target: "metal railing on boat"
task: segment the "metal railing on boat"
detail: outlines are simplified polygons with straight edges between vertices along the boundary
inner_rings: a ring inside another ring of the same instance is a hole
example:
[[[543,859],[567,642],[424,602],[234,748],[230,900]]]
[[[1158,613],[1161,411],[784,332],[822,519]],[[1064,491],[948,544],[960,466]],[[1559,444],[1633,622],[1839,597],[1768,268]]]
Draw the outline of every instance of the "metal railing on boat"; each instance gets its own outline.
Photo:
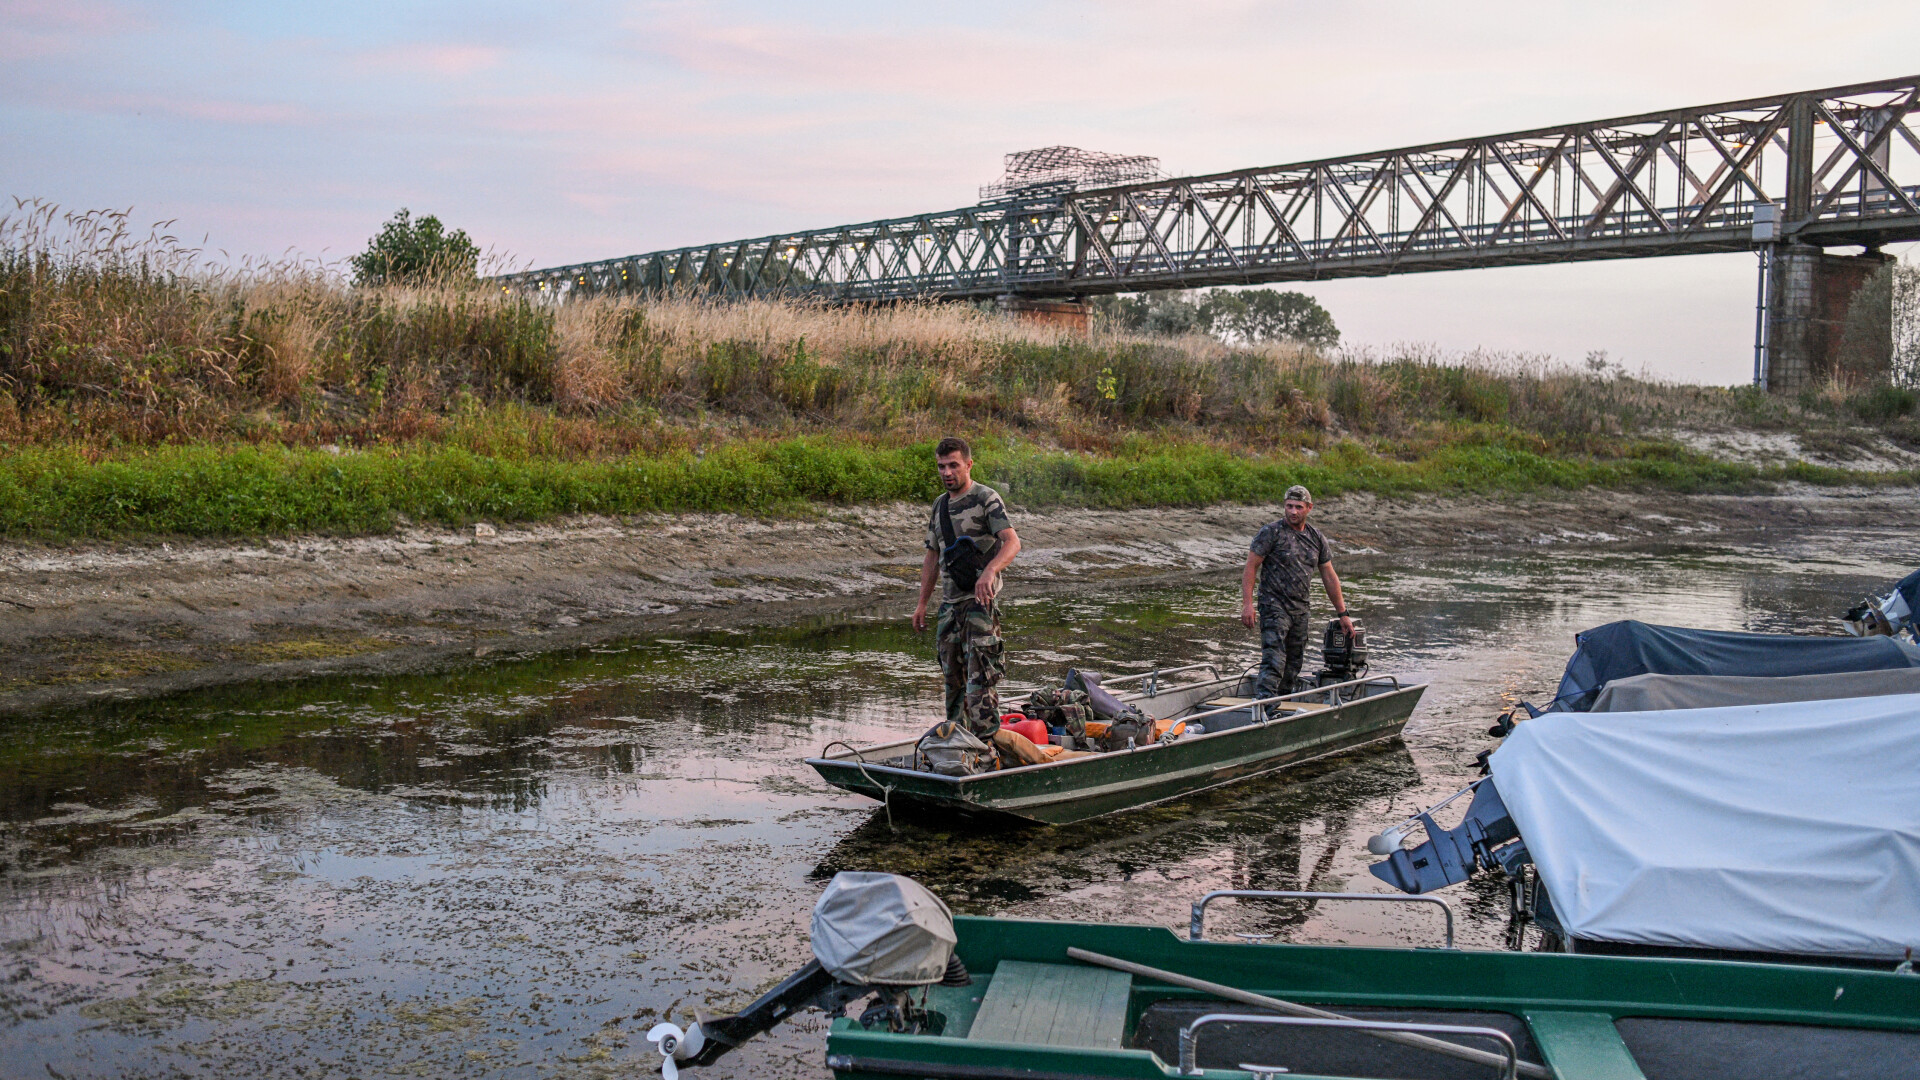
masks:
[[[1325,703],[1329,708],[1347,704],[1351,699],[1343,699],[1339,693],[1342,689],[1376,683],[1391,683],[1395,693],[1403,688],[1396,676],[1382,675],[1363,678],[1319,688],[1243,701],[1179,717],[1182,721],[1191,722],[1226,713],[1253,711],[1255,722],[1264,723],[1283,718],[1267,716],[1267,706],[1325,694]]]
[[[1194,941],[1204,940],[1204,919],[1207,906],[1218,898],[1365,901],[1397,903],[1421,903],[1437,905],[1445,915],[1445,948],[1455,949],[1454,914],[1446,901],[1437,896],[1280,890],[1216,890],[1206,894],[1192,905],[1189,938]]]
[[[1365,1031],[1447,1035],[1486,1038],[1498,1044],[1504,1057],[1503,1074],[1506,1080],[1517,1080],[1519,1061],[1517,1048],[1511,1036],[1500,1030],[1488,1027],[1407,1022],[1229,1013],[1209,1013],[1197,1018],[1179,1031],[1179,1070],[1182,1075],[1195,1076],[1204,1075],[1197,1064],[1198,1034],[1201,1027],[1229,1023],[1243,1023],[1279,1026],[1312,1027]],[[1272,1076],[1289,1072],[1285,1067],[1242,1064],[1237,1067],[1244,1071]]]
[[[1160,677],[1174,675],[1191,671],[1206,670],[1212,677],[1212,681],[1219,681],[1221,677],[1217,666],[1212,663],[1197,663],[1173,668],[1164,668],[1156,667],[1150,671],[1101,680],[1102,687],[1110,690],[1116,686],[1136,681],[1141,681],[1144,695],[1149,698],[1157,696]]]

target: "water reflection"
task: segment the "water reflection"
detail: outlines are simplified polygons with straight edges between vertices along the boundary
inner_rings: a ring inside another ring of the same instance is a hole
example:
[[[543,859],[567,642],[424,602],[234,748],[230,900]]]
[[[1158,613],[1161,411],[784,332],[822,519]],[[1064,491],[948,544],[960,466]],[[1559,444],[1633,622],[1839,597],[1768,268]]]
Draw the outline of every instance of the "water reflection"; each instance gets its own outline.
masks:
[[[1904,571],[1903,538],[1855,535],[1840,553],[1813,539],[1736,549],[1699,547],[1650,552],[1541,552],[1519,558],[1347,561],[1349,593],[1372,633],[1376,667],[1433,683],[1403,740],[1115,818],[1046,830],[887,820],[872,803],[824,788],[800,760],[829,741],[871,742],[922,726],[938,707],[928,645],[887,612],[754,634],[693,634],[436,676],[244,688],[13,726],[0,753],[0,1014],[4,1075],[251,1074],[318,1076],[394,1071],[524,1077],[629,1072],[646,1047],[637,1034],[664,1010],[737,1005],[805,959],[805,916],[825,877],[844,868],[912,873],[965,911],[1185,925],[1190,900],[1211,888],[1367,888],[1365,836],[1469,780],[1490,718],[1513,699],[1548,697],[1576,630],[1623,616],[1730,629],[1829,631],[1833,612]],[[1208,659],[1230,666],[1248,658],[1249,635],[1235,623],[1237,581],[1228,573],[1177,587],[1116,586],[1012,601],[1006,619],[1013,684],[1041,684],[1073,664],[1116,670]],[[1321,941],[1433,943],[1438,922],[1377,906],[1218,905],[1208,917],[1213,932]],[[820,1076],[820,1022],[810,1017],[732,1058],[709,1076]],[[1506,902],[1495,881],[1456,890],[1465,946],[1499,947]]]

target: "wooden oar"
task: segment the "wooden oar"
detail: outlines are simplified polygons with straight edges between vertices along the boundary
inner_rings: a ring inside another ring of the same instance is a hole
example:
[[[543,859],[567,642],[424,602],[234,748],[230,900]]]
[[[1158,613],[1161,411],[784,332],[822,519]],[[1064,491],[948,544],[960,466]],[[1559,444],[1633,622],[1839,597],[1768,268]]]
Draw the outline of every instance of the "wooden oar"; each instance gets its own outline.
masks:
[[[1066,953],[1070,958],[1191,989],[1245,1004],[1263,1007],[1287,1014],[1325,1019],[1354,1019],[1344,1015],[1307,1006],[1069,946]],[[1364,1030],[1365,1035],[1504,1070],[1507,1060],[1504,1055],[1480,1050],[1414,1033]],[[1518,1064],[1518,1074],[1539,1080],[1554,1080],[1554,1073],[1540,1065],[1521,1060]]]

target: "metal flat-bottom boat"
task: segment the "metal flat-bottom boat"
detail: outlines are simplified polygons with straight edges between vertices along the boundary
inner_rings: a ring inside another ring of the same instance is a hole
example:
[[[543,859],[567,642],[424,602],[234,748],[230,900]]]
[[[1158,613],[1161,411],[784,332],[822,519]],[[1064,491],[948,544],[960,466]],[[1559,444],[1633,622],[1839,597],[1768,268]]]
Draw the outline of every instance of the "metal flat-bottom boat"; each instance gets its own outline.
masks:
[[[1836,968],[1530,953],[1213,943],[1178,940],[1165,928],[957,917],[957,952],[973,975],[972,986],[928,988],[925,1007],[945,1018],[941,1034],[896,1034],[839,1018],[829,1033],[826,1062],[839,1080],[890,1078],[1050,1078],[1287,1077],[1476,1078],[1509,1075],[1567,1080],[1756,1080],[1821,1077],[1891,1080],[1920,1072],[1920,976]],[[1330,1021],[1245,1005],[1168,979],[1172,974],[1338,1014]],[[1484,1052],[1494,1060],[1464,1060],[1379,1036],[1396,1033],[1424,1036]],[[1135,966],[1133,974],[1084,960],[1089,953]]]
[[[1511,1080],[1913,1080],[1920,1068],[1920,976],[1901,970],[1530,952],[1466,952],[1453,947],[1453,911],[1436,897],[1229,890],[1210,893],[1196,901],[1186,941],[1162,927],[953,916],[943,903],[911,880],[880,873],[842,873],[831,882],[813,911],[813,960],[736,1015],[698,1018],[686,1029],[665,1021],[649,1032],[667,1080],[716,1060],[800,1011],[818,1006],[832,1014],[825,1061],[838,1080],[910,1077],[925,1080],[1163,1080],[1175,1076],[1271,1080],[1296,1077],[1447,1080],[1501,1076]],[[1440,908],[1446,918],[1445,949],[1208,943],[1203,922],[1209,902],[1230,897],[1245,900],[1400,902]],[[857,1020],[841,1016],[848,1005],[864,1001]]]
[[[1355,679],[1289,695],[1255,698],[1252,676],[1221,677],[1209,664],[1107,680],[1120,701],[1138,706],[1151,720],[1181,719],[1207,730],[1136,747],[963,776],[949,776],[916,767],[915,739],[826,753],[806,760],[829,784],[885,802],[890,810],[997,815],[1050,824],[1065,824],[1172,799],[1399,735],[1427,686],[1403,686],[1392,676]],[[1196,675],[1199,680],[1163,687],[1163,678]]]

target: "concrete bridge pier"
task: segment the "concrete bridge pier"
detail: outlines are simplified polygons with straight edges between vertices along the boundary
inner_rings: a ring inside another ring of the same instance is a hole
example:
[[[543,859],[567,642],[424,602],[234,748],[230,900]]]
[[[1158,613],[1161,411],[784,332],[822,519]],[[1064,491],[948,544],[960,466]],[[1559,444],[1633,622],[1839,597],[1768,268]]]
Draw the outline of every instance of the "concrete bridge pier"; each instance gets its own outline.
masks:
[[[1042,325],[1062,327],[1083,335],[1089,334],[1091,327],[1092,304],[1086,301],[1070,300],[1038,300],[1003,294],[996,300],[999,309],[1022,320]]]
[[[1883,274],[1895,258],[1873,249],[1861,255],[1831,255],[1815,245],[1788,242],[1774,247],[1767,285],[1765,385],[1772,392],[1795,392],[1836,379],[1853,384],[1885,380],[1890,376],[1892,356],[1892,293]]]

